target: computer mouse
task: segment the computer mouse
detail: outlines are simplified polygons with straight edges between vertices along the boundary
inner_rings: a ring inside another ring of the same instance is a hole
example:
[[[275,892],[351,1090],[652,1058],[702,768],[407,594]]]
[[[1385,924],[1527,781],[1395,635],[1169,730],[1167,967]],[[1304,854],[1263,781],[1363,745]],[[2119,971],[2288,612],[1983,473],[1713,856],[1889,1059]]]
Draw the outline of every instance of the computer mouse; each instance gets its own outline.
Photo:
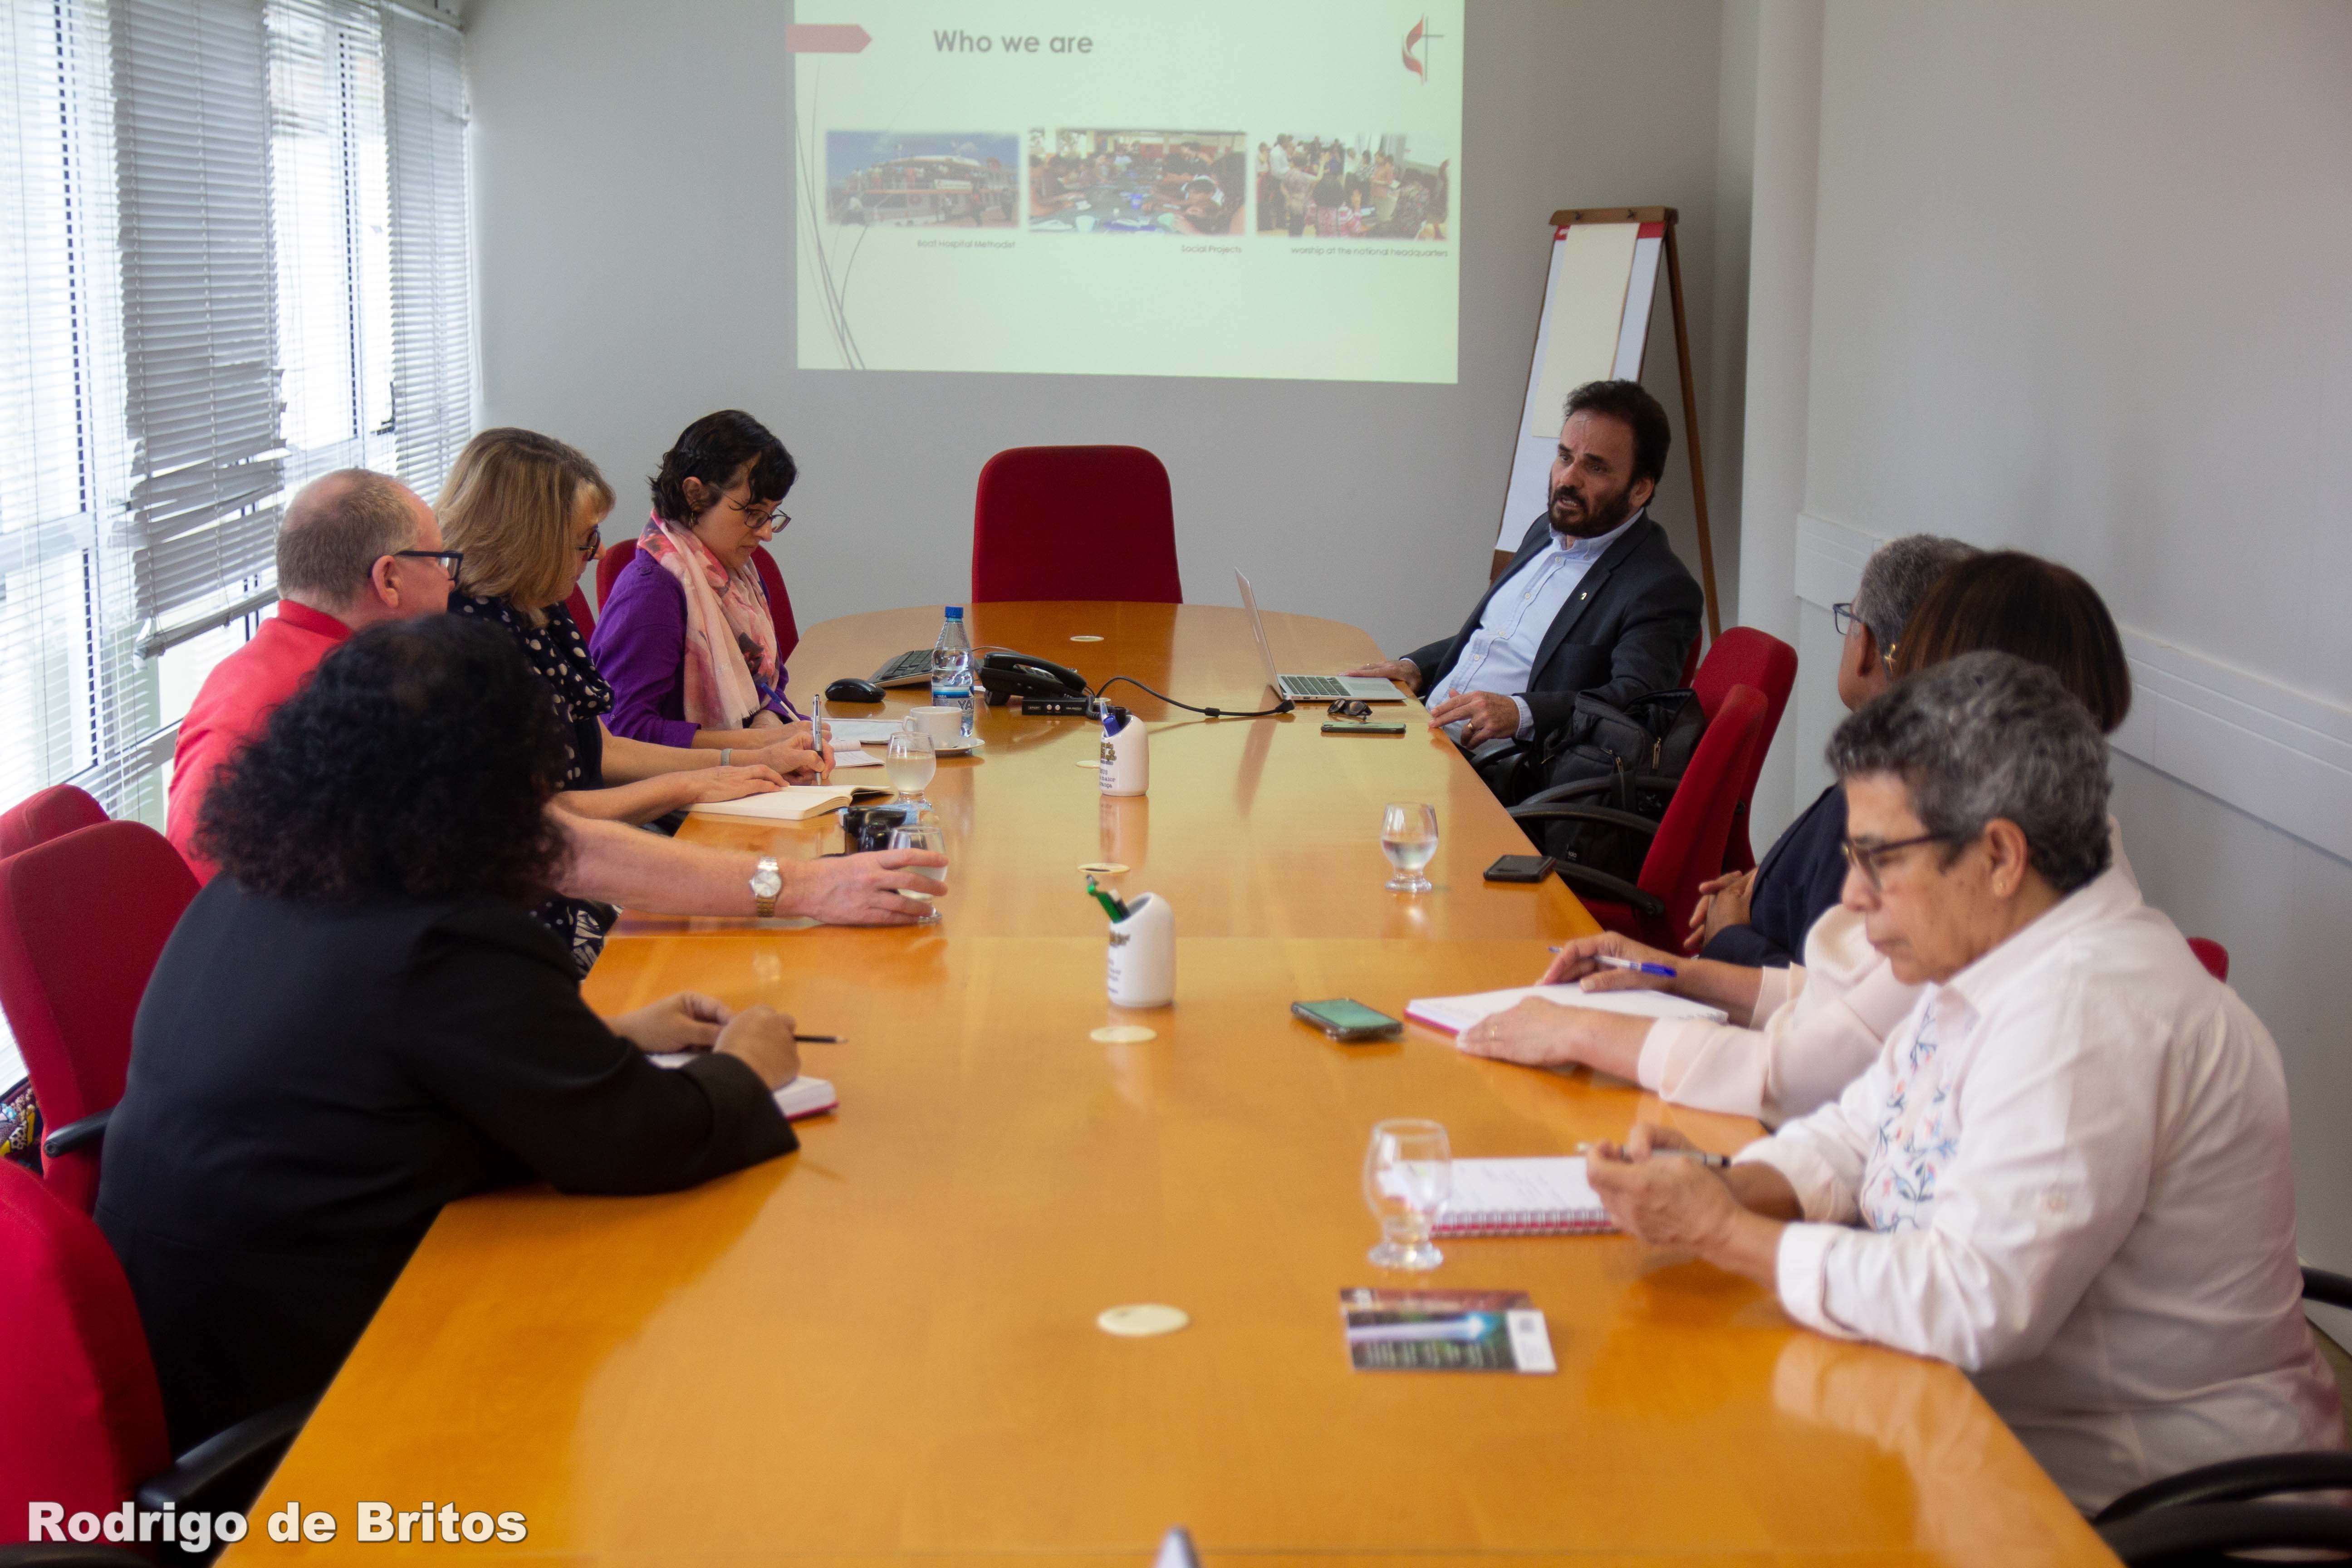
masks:
[[[849,703],[881,703],[885,698],[884,689],[871,681],[854,678],[844,678],[834,681],[824,689],[824,696],[828,701]]]

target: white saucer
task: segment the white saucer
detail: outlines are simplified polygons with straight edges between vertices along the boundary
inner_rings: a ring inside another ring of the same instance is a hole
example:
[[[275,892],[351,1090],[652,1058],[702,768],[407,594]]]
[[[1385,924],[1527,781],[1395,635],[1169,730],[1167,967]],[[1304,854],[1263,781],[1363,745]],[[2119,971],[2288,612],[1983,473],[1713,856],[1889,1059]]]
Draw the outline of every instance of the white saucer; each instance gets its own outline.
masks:
[[[985,745],[984,738],[975,737],[971,741],[962,745],[934,744],[935,754],[942,757],[969,755],[983,750]]]

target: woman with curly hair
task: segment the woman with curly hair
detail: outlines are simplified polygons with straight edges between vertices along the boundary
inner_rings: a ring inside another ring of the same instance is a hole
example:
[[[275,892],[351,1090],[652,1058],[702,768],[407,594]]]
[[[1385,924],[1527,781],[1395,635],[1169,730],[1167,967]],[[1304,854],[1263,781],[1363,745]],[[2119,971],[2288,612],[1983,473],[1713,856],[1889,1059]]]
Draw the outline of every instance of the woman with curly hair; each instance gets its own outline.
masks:
[[[791,1018],[688,993],[604,1021],[587,1009],[565,947],[527,911],[548,894],[565,841],[544,811],[568,764],[567,735],[539,677],[496,627],[435,616],[368,628],[337,649],[218,776],[205,803],[198,841],[222,869],[189,908],[158,961],[138,1015],[126,1088],[111,1121],[96,1214],[129,1275],[161,1381],[174,1452],[258,1410],[323,1389],[444,1204],[488,1189],[535,1179],[572,1193],[638,1194],[680,1189],[797,1147],[771,1092],[799,1073]],[[655,1067],[646,1053],[709,1047],[679,1071]]]

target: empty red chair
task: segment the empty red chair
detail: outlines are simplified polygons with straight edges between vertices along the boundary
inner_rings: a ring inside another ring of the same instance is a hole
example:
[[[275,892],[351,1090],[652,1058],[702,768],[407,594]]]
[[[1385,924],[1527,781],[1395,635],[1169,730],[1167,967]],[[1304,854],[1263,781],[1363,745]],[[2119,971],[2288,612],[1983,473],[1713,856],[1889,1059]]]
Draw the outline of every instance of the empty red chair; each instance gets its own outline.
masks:
[[[2212,940],[2200,937],[2186,938],[2189,946],[2200,963],[2216,980],[2227,984],[2230,973],[2230,955],[2225,946]]]
[[[105,811],[93,797],[76,786],[61,784],[38,791],[0,816],[0,858],[8,857],[70,832],[110,820]]]
[[[1149,450],[1125,446],[1024,447],[999,452],[983,466],[977,487],[971,599],[976,603],[1024,600],[1104,600],[1178,604],[1183,602],[1173,533],[1172,504],[1166,470]]]
[[[142,1509],[244,1510],[305,1417],[301,1405],[278,1406],[205,1440],[173,1464],[158,1384],[131,1291],[106,1239],[92,1221],[44,1189],[42,1182],[11,1163],[0,1162],[0,1364],[8,1367],[11,1418],[0,1423],[0,1544],[27,1541],[32,1503],[56,1504],[68,1521],[78,1511],[102,1515],[134,1499]]]
[[[1748,831],[1750,804],[1760,771],[1791,692],[1798,662],[1795,649],[1781,640],[1750,626],[1734,626],[1719,635],[1689,682],[1711,723],[1728,692],[1736,686],[1750,686],[1762,695],[1767,705],[1760,737],[1737,785],[1737,803],[1721,869],[1745,872],[1756,864]]]
[[[1761,692],[1745,685],[1732,688],[1712,718],[1661,819],[1654,824],[1633,813],[1567,801],[1546,802],[1539,795],[1509,811],[1519,824],[1568,821],[1607,825],[1651,836],[1637,884],[1570,862],[1558,863],[1559,873],[1603,927],[1666,951],[1678,951],[1702,882],[1717,874],[1743,778],[1753,778],[1748,768],[1749,754],[1762,744],[1767,702]]]
[[[798,641],[796,620],[782,573],[770,552],[764,547],[754,553],[753,562],[767,598],[771,619],[777,634],[779,664],[787,662]],[[597,595],[600,607],[608,602],[618,577],[638,552],[635,540],[625,540],[606,547],[597,567]]]
[[[595,618],[583,591],[576,584],[565,600],[565,605],[583,638],[593,635]]]
[[[46,1129],[44,1178],[53,1193],[87,1214],[95,1201],[103,1124],[85,1121],[113,1108],[123,1090],[134,1018],[151,972],[166,941],[199,887],[180,856],[160,834],[138,823],[105,821],[0,861],[0,1004],[25,1061]]]

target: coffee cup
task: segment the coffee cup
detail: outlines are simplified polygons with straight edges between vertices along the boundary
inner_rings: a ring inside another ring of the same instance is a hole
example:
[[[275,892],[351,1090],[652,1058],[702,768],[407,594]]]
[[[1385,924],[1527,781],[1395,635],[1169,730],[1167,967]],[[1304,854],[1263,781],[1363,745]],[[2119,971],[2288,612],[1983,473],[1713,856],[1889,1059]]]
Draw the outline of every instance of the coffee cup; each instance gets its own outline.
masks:
[[[928,735],[936,748],[958,747],[963,743],[963,709],[953,706],[927,706],[913,708],[907,715],[906,725],[911,731]]]

